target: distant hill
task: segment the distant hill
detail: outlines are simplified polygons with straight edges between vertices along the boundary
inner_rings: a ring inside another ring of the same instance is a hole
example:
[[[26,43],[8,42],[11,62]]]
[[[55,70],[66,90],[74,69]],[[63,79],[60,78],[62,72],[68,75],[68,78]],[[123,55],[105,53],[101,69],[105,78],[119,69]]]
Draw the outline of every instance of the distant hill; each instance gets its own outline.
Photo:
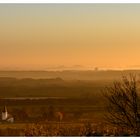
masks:
[[[94,98],[95,96],[100,99],[101,97],[101,92],[105,87],[110,85],[115,80],[119,79],[122,75],[126,75],[131,73],[135,74],[140,75],[140,71],[136,70],[138,71],[54,71],[4,71],[0,71],[0,98],[17,97],[61,97],[88,98]]]
[[[4,77],[0,77],[0,98],[6,98],[13,97],[11,98],[24,97],[57,97],[61,98],[74,97],[82,98],[92,97],[98,94],[99,95],[101,89],[110,83],[107,81],[91,81],[73,80],[69,80],[71,81],[61,79],[61,78],[44,79],[40,79],[24,78],[23,79]]]
[[[47,79],[58,78],[59,77],[65,80],[112,80],[120,78],[122,75],[126,75],[131,73],[135,74],[139,76],[140,74],[140,70],[115,70],[97,71],[92,70],[86,71],[70,70],[66,70],[64,71],[0,71],[0,77],[5,77],[22,78],[26,78],[43,79]]]

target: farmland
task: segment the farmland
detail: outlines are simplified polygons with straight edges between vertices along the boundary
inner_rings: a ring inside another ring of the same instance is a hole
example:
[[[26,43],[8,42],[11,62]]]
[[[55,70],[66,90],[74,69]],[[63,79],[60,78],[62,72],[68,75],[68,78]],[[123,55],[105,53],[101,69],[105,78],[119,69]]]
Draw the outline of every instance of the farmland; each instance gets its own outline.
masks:
[[[75,79],[73,74],[70,80],[63,76],[61,77],[47,77],[43,78],[29,77],[29,78],[19,75],[22,77],[16,77],[21,72],[13,73],[9,73],[9,77],[3,77],[7,75],[0,72],[1,76],[0,81],[0,109],[1,111],[5,105],[10,115],[11,113],[14,118],[14,123],[5,123],[1,122],[0,127],[0,135],[2,136],[6,135],[17,136],[75,136],[102,135],[118,135],[115,128],[113,126],[109,126],[104,119],[106,112],[106,107],[107,103],[104,97],[102,92],[106,86],[111,86],[114,80],[109,78],[107,80],[107,75],[101,78],[85,79],[87,80],[79,79]],[[63,114],[63,116],[61,119],[56,115],[59,112]],[[125,131],[119,128],[121,135],[125,135]],[[13,78],[13,74],[18,74]],[[52,133],[54,129],[56,133]],[[111,75],[113,77],[112,72]]]

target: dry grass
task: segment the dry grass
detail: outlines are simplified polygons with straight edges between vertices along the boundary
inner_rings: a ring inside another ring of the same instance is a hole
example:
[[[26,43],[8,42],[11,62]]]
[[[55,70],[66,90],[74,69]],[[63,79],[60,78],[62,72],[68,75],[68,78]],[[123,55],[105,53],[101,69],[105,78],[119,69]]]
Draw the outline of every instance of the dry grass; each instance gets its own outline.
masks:
[[[96,124],[92,124],[88,122],[87,123],[81,124],[62,124],[34,124],[26,126],[26,129],[25,127],[24,132],[25,136],[127,136],[134,135],[130,131],[124,128],[121,128],[110,126],[109,125],[100,123]]]
[[[103,122],[101,123],[102,122],[95,123],[86,121],[84,122],[49,122],[45,121],[47,122],[33,123],[27,123],[29,124],[24,123],[6,124],[0,124],[0,136],[132,136],[133,134],[131,131],[124,128],[115,127],[110,125]]]

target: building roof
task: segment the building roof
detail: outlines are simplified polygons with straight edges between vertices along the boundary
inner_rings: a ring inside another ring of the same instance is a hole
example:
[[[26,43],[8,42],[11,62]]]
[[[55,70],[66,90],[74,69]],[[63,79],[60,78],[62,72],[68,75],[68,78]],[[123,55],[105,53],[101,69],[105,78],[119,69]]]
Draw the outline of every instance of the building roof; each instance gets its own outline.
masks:
[[[7,112],[7,109],[5,105],[2,111],[3,112]]]

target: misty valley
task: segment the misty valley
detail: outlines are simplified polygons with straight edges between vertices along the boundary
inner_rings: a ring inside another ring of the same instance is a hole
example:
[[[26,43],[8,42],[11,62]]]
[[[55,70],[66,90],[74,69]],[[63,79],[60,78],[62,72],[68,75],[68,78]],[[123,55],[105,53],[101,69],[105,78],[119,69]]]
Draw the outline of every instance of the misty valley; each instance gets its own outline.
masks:
[[[87,72],[82,71],[80,72],[76,71],[60,72],[57,73],[56,77],[52,76],[51,78],[51,72],[35,72],[13,72],[0,72],[0,108],[1,112],[0,131],[0,135],[23,136],[96,136],[125,135],[126,130],[121,128],[117,128],[109,124],[105,121],[107,102],[103,94],[106,87],[111,86],[114,80],[115,75],[117,75],[116,81],[117,79],[118,81],[123,74],[128,74],[128,72],[116,71],[101,71],[97,72],[93,71]],[[95,73],[97,75],[99,74],[103,76],[95,77]],[[77,78],[78,73],[81,79]],[[135,71],[137,75],[140,71]],[[7,73],[8,77],[4,77]],[[28,74],[31,76],[27,78]],[[68,79],[69,76],[72,79]],[[34,76],[31,77],[32,73]]]

